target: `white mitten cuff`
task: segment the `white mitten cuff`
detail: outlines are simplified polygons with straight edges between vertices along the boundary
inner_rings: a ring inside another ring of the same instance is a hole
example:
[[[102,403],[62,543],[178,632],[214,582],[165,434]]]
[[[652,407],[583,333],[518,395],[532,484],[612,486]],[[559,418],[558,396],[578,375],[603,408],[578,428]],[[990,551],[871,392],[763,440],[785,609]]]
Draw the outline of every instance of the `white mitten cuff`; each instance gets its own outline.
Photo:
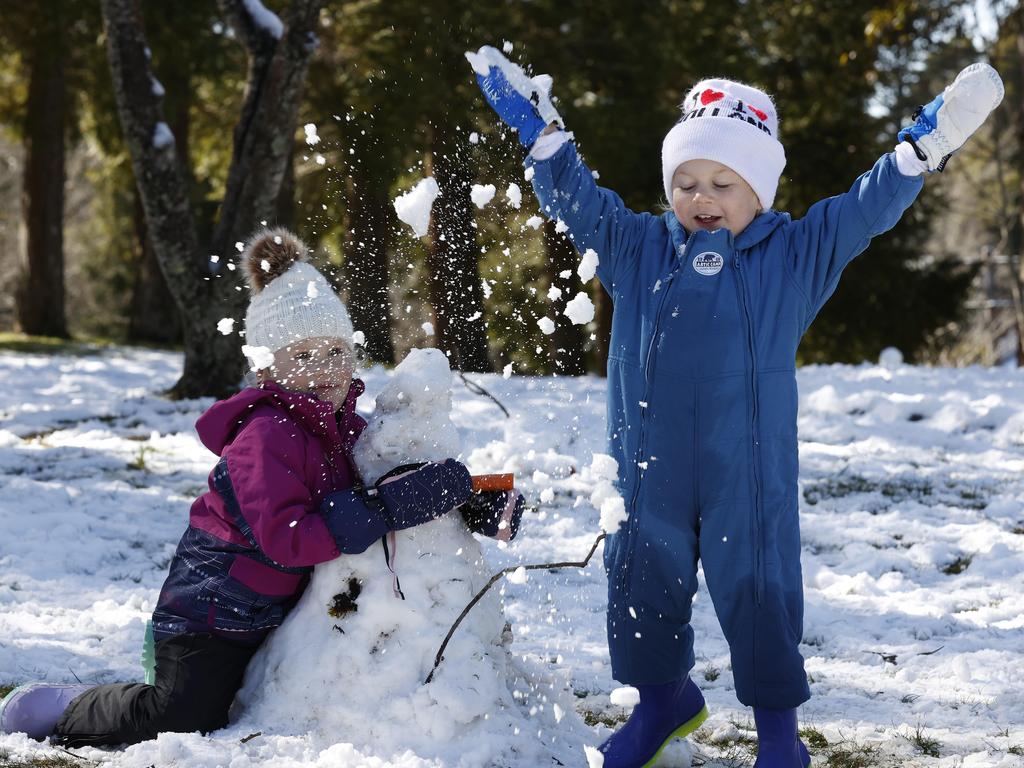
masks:
[[[928,171],[928,165],[927,161],[919,159],[912,146],[909,142],[900,142],[894,149],[898,169],[901,174],[908,177],[916,177]]]
[[[557,130],[552,133],[540,136],[534,143],[529,153],[531,158],[538,161],[542,161],[548,159],[554,155],[562,145],[568,141],[571,136],[571,133],[561,130]]]

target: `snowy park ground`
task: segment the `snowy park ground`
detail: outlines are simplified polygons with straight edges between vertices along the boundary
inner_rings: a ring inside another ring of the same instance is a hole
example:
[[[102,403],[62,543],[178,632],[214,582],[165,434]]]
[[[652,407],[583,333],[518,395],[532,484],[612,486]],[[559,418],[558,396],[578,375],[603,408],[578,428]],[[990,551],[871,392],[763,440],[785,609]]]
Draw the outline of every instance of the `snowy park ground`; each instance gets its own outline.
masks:
[[[934,369],[864,365],[805,368],[799,372],[803,559],[806,605],[804,652],[813,696],[800,715],[815,766],[1024,767],[1024,373],[1003,369]],[[0,352],[0,687],[32,680],[102,682],[141,680],[139,654],[144,627],[195,495],[204,489],[214,459],[194,436],[193,423],[210,401],[168,401],[157,394],[176,380],[181,360],[175,354],[111,347],[79,355]],[[455,419],[473,472],[512,471],[536,511],[528,513],[519,539],[510,545],[484,542],[491,571],[517,564],[583,559],[598,532],[598,513],[590,503],[586,467],[604,447],[604,382],[597,378],[537,378],[472,376],[507,406],[512,418],[454,380]],[[582,744],[596,745],[629,711],[609,700],[617,685],[609,676],[604,635],[605,578],[598,554],[587,568],[537,572],[501,585],[514,656],[576,711],[558,719],[579,766],[586,766]],[[434,755],[393,754],[385,743],[371,755],[348,747],[344,733],[326,750],[298,737],[275,736],[273,722],[256,737],[233,726],[209,737],[170,734],[123,751],[77,750],[88,762],[125,767],[299,766],[397,768],[529,768],[463,759],[439,746]],[[712,717],[690,741],[667,750],[662,766],[751,766],[752,718],[735,700],[728,652],[703,588],[693,611],[698,661],[692,674],[706,694]],[[55,750],[17,735],[0,737],[0,766],[36,764]],[[369,388],[359,403],[368,412],[388,373],[376,368],[362,372]],[[525,716],[543,699],[537,690],[516,691]]]

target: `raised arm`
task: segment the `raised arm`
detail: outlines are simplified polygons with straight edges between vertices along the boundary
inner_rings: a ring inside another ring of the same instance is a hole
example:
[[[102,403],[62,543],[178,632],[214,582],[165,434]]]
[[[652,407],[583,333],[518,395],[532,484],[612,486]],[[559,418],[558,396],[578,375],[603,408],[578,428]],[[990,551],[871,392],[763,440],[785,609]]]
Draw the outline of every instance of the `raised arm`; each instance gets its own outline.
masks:
[[[569,134],[564,131],[562,119],[550,100],[551,78],[543,75],[532,78],[492,46],[483,46],[478,52],[466,54],[475,72],[479,86],[489,104],[506,124],[515,131],[519,142],[530,152],[525,165],[533,171],[531,180],[542,210],[549,218],[562,222],[580,253],[592,248],[599,256],[598,276],[609,291],[621,272],[635,260],[648,228],[657,225],[658,219],[652,215],[630,211],[617,194],[596,184],[593,174],[579,156]]]
[[[859,177],[848,192],[812,205],[805,217],[791,226],[790,265],[792,272],[808,303],[808,326],[834,291],[843,269],[866,248],[872,238],[892,228],[921,191],[924,173],[942,171],[952,153],[959,149],[1003,98],[1003,85],[996,71],[986,64],[978,63],[965,68],[939,96],[915,113],[915,124],[900,130],[896,149],[879,159],[871,170]]]

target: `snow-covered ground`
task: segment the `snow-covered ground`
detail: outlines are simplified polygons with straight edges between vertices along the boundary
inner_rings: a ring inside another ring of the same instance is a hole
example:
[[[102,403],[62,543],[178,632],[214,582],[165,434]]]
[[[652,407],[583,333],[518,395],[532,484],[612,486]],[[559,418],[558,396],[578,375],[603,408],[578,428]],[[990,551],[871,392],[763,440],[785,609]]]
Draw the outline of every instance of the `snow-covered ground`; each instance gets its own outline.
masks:
[[[1024,766],[1024,372],[1012,370],[860,366],[807,367],[800,372],[803,565],[807,604],[804,650],[814,698],[801,709],[816,766]],[[142,679],[138,660],[143,629],[195,494],[203,489],[214,458],[196,441],[192,423],[209,401],[170,402],[154,394],[176,380],[181,359],[171,354],[124,348],[77,357],[0,353],[0,686],[31,680],[106,682]],[[473,472],[512,471],[537,511],[527,515],[520,538],[510,545],[483,541],[489,568],[583,558],[598,532],[598,512],[591,504],[591,456],[604,448],[604,384],[598,378],[509,378],[472,375],[509,408],[508,420],[493,403],[454,383],[454,416]],[[605,580],[598,555],[585,570],[535,571],[500,585],[520,673],[513,698],[549,739],[560,736],[584,767],[583,744],[596,745],[628,712],[608,699],[617,685],[609,676],[604,637]],[[78,751],[93,760],[112,766],[314,766],[396,768],[492,766],[485,757],[455,754],[442,744],[424,754],[394,754],[386,742],[371,754],[352,748],[343,732],[329,749],[298,736],[274,735],[275,723],[264,723],[261,735],[244,741],[255,729],[235,726],[208,737],[169,734],[121,752]],[[711,718],[689,743],[668,749],[663,765],[749,766],[752,718],[734,699],[728,654],[705,590],[700,592],[694,614],[698,661],[693,674],[708,698]],[[22,736],[0,736],[0,752],[17,758],[50,750]],[[389,374],[379,368],[364,372],[367,410]],[[572,713],[552,718],[552,702],[568,702],[593,728],[585,728]],[[529,768],[525,762],[493,768]]]

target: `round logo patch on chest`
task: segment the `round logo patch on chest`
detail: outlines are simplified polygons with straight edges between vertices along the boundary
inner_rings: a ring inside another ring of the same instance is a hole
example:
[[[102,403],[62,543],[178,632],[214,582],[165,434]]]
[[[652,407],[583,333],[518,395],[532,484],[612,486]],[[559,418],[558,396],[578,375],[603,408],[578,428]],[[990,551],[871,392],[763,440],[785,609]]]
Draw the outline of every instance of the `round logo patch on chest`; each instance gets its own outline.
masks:
[[[715,252],[703,252],[694,257],[692,264],[695,271],[702,275],[711,276],[720,272],[724,264],[724,260],[722,256]]]

